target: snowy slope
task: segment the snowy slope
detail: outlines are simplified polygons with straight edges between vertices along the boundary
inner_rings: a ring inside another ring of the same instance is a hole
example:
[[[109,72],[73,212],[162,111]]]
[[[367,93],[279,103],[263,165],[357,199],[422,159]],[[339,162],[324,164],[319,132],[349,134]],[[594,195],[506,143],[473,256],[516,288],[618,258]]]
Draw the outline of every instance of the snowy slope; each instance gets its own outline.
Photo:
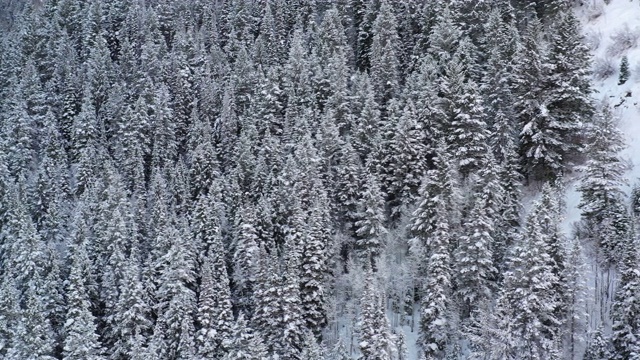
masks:
[[[612,74],[605,78],[594,76],[593,84],[596,91],[594,97],[599,101],[606,101],[615,108],[615,113],[620,121],[619,126],[626,138],[627,147],[622,154],[623,158],[629,161],[630,168],[627,174],[628,184],[627,191],[640,177],[640,45],[640,0],[611,0],[608,5],[602,0],[587,0],[584,5],[576,9],[578,15],[582,22],[586,40],[591,48],[594,59],[594,69],[598,63],[607,62],[614,68]],[[566,233],[570,234],[573,224],[580,219],[580,212],[577,208],[581,196],[576,190],[575,180],[567,188],[565,226]],[[635,43],[631,48],[621,51],[612,51],[616,46],[615,36],[622,32],[637,36]],[[620,63],[624,55],[628,56],[631,73],[630,79],[624,85],[618,85],[618,80]]]
[[[583,7],[579,9],[587,39],[596,39],[593,51],[594,59],[609,59],[615,67],[614,74],[605,79],[594,79],[594,85],[598,93],[594,96],[598,99],[608,99],[611,105],[615,107],[616,113],[620,119],[620,127],[626,137],[628,148],[622,153],[633,165],[628,173],[629,185],[633,184],[640,176],[640,46],[640,0],[611,0],[608,5],[601,0],[590,0],[590,5]],[[611,49],[615,44],[613,37],[623,31],[628,32],[637,37],[634,47],[616,54],[612,54]],[[628,56],[631,72],[631,77],[624,85],[618,85],[619,66],[623,55]],[[600,8],[594,14],[593,7]],[[593,18],[594,15],[601,12],[600,16]]]

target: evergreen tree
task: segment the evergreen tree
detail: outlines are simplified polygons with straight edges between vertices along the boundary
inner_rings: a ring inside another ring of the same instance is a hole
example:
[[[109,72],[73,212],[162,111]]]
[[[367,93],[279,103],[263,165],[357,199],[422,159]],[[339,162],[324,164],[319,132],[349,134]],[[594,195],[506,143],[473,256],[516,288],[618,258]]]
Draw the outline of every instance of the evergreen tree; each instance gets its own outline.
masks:
[[[394,346],[387,318],[384,309],[384,303],[381,295],[374,282],[373,274],[370,270],[366,270],[367,276],[361,301],[362,311],[359,323],[359,343],[360,351],[363,359],[371,360],[376,359],[383,360],[387,360],[391,359],[394,350]]]
[[[158,317],[153,332],[149,347],[150,354],[155,357],[162,358],[183,358],[188,359],[194,355],[195,349],[194,337],[195,333],[194,319],[196,306],[196,296],[194,288],[195,282],[195,255],[192,243],[185,237],[184,232],[178,229],[183,223],[168,224],[160,230],[160,236],[165,236],[170,242],[170,248],[159,260],[164,265],[159,275],[160,279],[155,295],[156,303],[155,311]]]
[[[626,55],[622,57],[620,65],[619,74],[618,85],[623,85],[628,80],[630,76],[630,72],[628,60],[628,58]]]
[[[528,178],[550,180],[561,173],[564,167],[564,157],[571,146],[571,142],[565,142],[565,137],[570,128],[569,124],[560,121],[551,110],[551,99],[548,85],[552,66],[549,60],[549,55],[543,43],[541,25],[539,21],[534,18],[528,24],[523,39],[523,46],[516,60],[519,67],[523,69],[522,73],[516,80],[516,92],[518,99],[514,105],[517,117],[519,121],[520,153],[523,165],[523,172]]]
[[[104,359],[103,354],[104,350],[99,340],[94,316],[91,312],[91,306],[85,284],[86,280],[84,276],[85,270],[89,265],[89,258],[86,251],[86,244],[81,243],[75,245],[72,250],[73,254],[73,261],[68,288],[68,310],[65,325],[65,337],[64,344],[63,359],[76,360],[84,359],[93,360],[99,360]]]
[[[551,97],[551,101],[548,105],[549,114],[561,125],[560,140],[567,148],[562,160],[565,164],[572,164],[582,151],[581,145],[585,142],[587,125],[591,123],[595,114],[595,108],[591,96],[593,92],[590,74],[591,55],[584,42],[580,24],[573,12],[567,10],[559,13],[555,20],[555,24],[549,32],[550,36],[549,62],[551,66],[551,71],[548,81],[550,85],[547,92]]]
[[[0,340],[0,355],[7,359],[19,359],[18,347],[17,346],[19,342],[17,329],[20,319],[19,299],[20,295],[14,281],[5,277],[1,284],[0,291]]]
[[[541,223],[546,215],[547,208],[536,202],[527,218],[527,222],[520,242],[512,249],[509,260],[510,268],[505,274],[504,287],[498,299],[497,310],[499,314],[499,327],[512,335],[511,341],[505,344],[510,355],[521,354],[522,359],[541,359],[560,358],[559,347],[559,332],[562,321],[555,316],[559,305],[554,288],[558,281],[558,277],[553,270],[548,240]]]
[[[622,244],[619,250],[622,258],[620,262],[620,270],[621,276],[612,307],[612,328],[611,341],[613,348],[612,355],[612,359],[634,359],[640,357],[640,341],[637,337],[640,322],[638,318],[640,311],[640,303],[637,296],[640,285],[640,271],[638,271],[638,252],[635,238],[627,237]]]
[[[434,24],[428,37],[428,51],[438,65],[439,73],[443,74],[445,66],[451,61],[452,57],[456,50],[459,42],[463,35],[462,31],[456,23],[452,9],[448,6],[446,6],[437,12],[435,25]]]
[[[256,227],[257,220],[255,210],[252,206],[248,205],[240,208],[237,214],[233,261],[234,270],[233,272],[234,296],[238,299],[240,308],[245,311],[251,311],[251,304],[249,300],[253,291],[253,287],[256,280],[256,276],[259,252],[260,245]]]
[[[328,261],[330,254],[330,227],[330,218],[328,212],[328,200],[325,193],[321,192],[319,198],[312,203],[310,213],[307,221],[310,227],[308,236],[302,247],[300,290],[301,301],[304,312],[303,316],[309,329],[316,335],[320,334],[327,321],[326,308],[328,293],[327,285]],[[315,186],[320,187],[320,183]]]
[[[365,181],[361,196],[361,202],[359,205],[359,211],[357,215],[358,220],[355,224],[355,233],[357,237],[356,245],[364,261],[369,261],[375,272],[377,259],[381,253],[384,246],[382,237],[387,231],[384,226],[385,219],[383,212],[383,199],[379,187],[375,178],[371,174]]]
[[[370,57],[371,66],[370,71],[371,77],[371,81],[377,97],[376,100],[384,109],[386,104],[398,91],[400,80],[399,64],[400,46],[397,30],[397,22],[390,2],[385,0],[381,0],[380,8],[372,28],[372,41]]]
[[[318,91],[316,96],[320,105],[319,108],[321,111],[327,108],[333,109],[338,119],[338,123],[342,123],[349,111],[348,77],[350,76],[350,70],[348,64],[350,57],[345,31],[341,21],[339,12],[335,7],[328,10],[324,13],[323,19],[318,30],[318,45],[317,56],[321,69],[321,79],[316,80]]]
[[[613,115],[609,107],[604,106],[596,121],[592,140],[588,147],[590,158],[585,165],[585,173],[578,188],[581,193],[581,201],[579,206],[582,211],[582,216],[586,224],[589,238],[593,240],[598,251],[599,260],[607,264],[617,264],[619,253],[619,245],[629,233],[629,224],[622,187],[626,184],[623,176],[626,166],[617,154],[623,147],[622,134],[617,130]]]
[[[379,105],[375,99],[375,92],[369,76],[366,74],[357,74],[354,83],[354,93],[351,101],[359,105],[350,111],[352,112],[352,118],[347,118],[337,124],[340,126],[341,133],[350,133],[353,146],[360,156],[360,158],[364,163],[368,160],[373,161],[378,160],[375,157],[379,147],[382,135],[380,129],[382,123],[380,117]]]
[[[357,35],[355,45],[356,65],[360,71],[365,71],[370,69],[371,65],[371,51],[373,34],[372,31],[373,24],[376,18],[376,14],[378,5],[378,1],[374,1],[352,0],[353,6],[352,4],[354,15],[354,26]]]
[[[508,10],[499,8],[492,11],[484,27],[485,32],[482,49],[486,52],[487,62],[484,68],[484,74],[481,84],[481,89],[485,99],[487,119],[491,134],[490,142],[497,158],[501,161],[507,160],[512,145],[517,137],[517,130],[518,126],[513,106],[516,100],[515,87],[516,76],[519,70],[514,60],[521,46],[519,33],[512,20],[506,23],[503,19]]]
[[[425,280],[422,285],[421,294],[420,327],[420,348],[428,357],[437,358],[443,355],[449,343],[449,338],[453,324],[453,301],[452,296],[453,286],[452,282],[453,272],[452,256],[451,252],[456,221],[459,217],[457,208],[458,200],[456,177],[445,151],[442,150],[436,160],[436,169],[429,171],[420,189],[421,201],[413,216],[411,232],[416,236],[411,241],[411,250],[422,262],[419,266],[419,274],[424,276]],[[439,149],[444,149],[441,144]]]
[[[387,198],[388,202],[393,206],[394,219],[397,215],[398,207],[412,202],[417,198],[421,180],[427,171],[428,165],[426,155],[428,147],[424,143],[430,140],[425,135],[424,125],[420,123],[418,110],[412,100],[408,100],[404,110],[393,132],[393,136],[389,143],[388,148],[382,161],[384,167]]]
[[[579,243],[578,239],[572,239],[568,245],[567,254],[563,271],[561,278],[566,281],[566,293],[563,294],[562,299],[565,303],[566,311],[566,318],[564,326],[566,349],[571,359],[577,358],[586,342],[585,339],[588,326],[588,318],[586,302],[587,294],[587,289],[586,280],[583,275],[585,271],[585,261],[582,254],[582,248]]]
[[[463,316],[468,315],[475,309],[487,306],[492,297],[494,286],[493,280],[497,271],[493,263],[492,245],[493,241],[492,235],[494,231],[492,222],[486,213],[484,200],[477,195],[473,207],[467,221],[463,225],[463,234],[460,239],[455,256],[457,267],[457,277],[456,275],[457,290],[463,301]]]
[[[425,276],[427,280],[423,286],[420,313],[420,338],[419,343],[422,350],[428,358],[439,358],[446,354],[446,350],[449,343],[454,325],[453,320],[452,277],[453,273],[450,249],[452,244],[450,222],[449,215],[442,203],[438,203],[436,208],[435,227],[429,238],[428,243]]]
[[[252,329],[246,321],[243,313],[240,313],[233,325],[231,334],[228,342],[224,344],[225,348],[229,349],[223,357],[224,360],[259,360],[267,358],[267,351],[259,333]]]
[[[584,356],[584,360],[593,360],[612,359],[611,348],[609,339],[603,334],[603,329],[601,325],[594,331],[586,348]]]
[[[227,350],[226,346],[231,342],[231,335],[233,323],[233,317],[230,290],[222,243],[220,234],[216,234],[212,248],[210,248],[202,266],[202,275],[199,295],[197,320],[199,325],[199,329],[197,337],[198,355],[206,359],[221,358]]]
[[[323,350],[317,342],[315,336],[310,332],[306,332],[304,339],[304,344],[303,349],[301,353],[301,358],[305,359],[314,360],[321,360],[325,359],[323,352]]]
[[[113,324],[116,324],[114,331],[116,341],[110,350],[110,359],[143,359],[147,354],[147,347],[153,324],[151,300],[146,292],[142,281],[139,254],[139,245],[134,243],[124,271],[124,276],[121,284],[119,296],[115,311]]]

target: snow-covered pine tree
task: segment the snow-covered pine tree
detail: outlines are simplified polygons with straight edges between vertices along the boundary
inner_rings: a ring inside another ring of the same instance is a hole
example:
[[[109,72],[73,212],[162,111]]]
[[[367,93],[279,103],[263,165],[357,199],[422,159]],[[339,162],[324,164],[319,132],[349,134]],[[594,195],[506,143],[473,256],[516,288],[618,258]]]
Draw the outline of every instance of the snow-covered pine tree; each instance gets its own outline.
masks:
[[[331,236],[328,202],[326,192],[319,190],[318,195],[312,202],[311,209],[307,220],[310,227],[307,239],[303,244],[301,262],[300,294],[303,311],[303,318],[308,329],[312,331],[314,335],[319,335],[327,322],[326,305],[328,294],[327,284],[328,260],[331,250],[330,236]],[[316,189],[321,189],[321,184],[315,184]]]
[[[472,172],[486,165],[481,162],[489,150],[488,145],[489,132],[485,120],[485,109],[480,95],[477,90],[478,86],[472,78],[472,72],[476,61],[469,56],[469,51],[473,52],[473,46],[468,38],[464,38],[460,41],[458,49],[452,54],[451,60],[445,67],[445,76],[441,77],[440,88],[440,105],[446,118],[442,119],[449,148],[458,164],[461,175],[466,178]]]
[[[339,12],[337,8],[333,7],[325,12],[317,34],[318,39],[317,54],[321,71],[321,79],[317,79],[318,84],[316,86],[321,91],[316,94],[320,106],[318,110],[322,111],[326,108],[331,108],[335,113],[338,124],[343,124],[350,111],[349,106],[348,78],[350,73],[350,69],[348,65],[349,59],[351,58],[344,28],[341,21]]]
[[[463,234],[460,238],[455,254],[456,266],[455,279],[457,291],[462,299],[462,317],[466,318],[472,314],[474,310],[487,308],[492,298],[495,288],[494,278],[497,271],[493,263],[492,245],[494,241],[492,235],[494,233],[493,222],[487,215],[486,208],[486,201],[481,197],[476,195],[471,211],[462,229]]]
[[[429,47],[427,49],[428,53],[431,55],[438,65],[440,74],[444,74],[444,68],[451,60],[458,47],[458,43],[463,36],[462,30],[458,26],[455,21],[454,12],[448,5],[440,9],[443,11],[437,13],[436,17],[436,21],[432,28],[428,38]]]
[[[174,220],[178,223],[167,224],[164,228],[160,229],[161,235],[168,239],[170,247],[160,260],[163,265],[159,274],[159,285],[156,289],[155,298],[157,302],[154,309],[158,316],[149,345],[150,356],[160,358],[183,358],[187,359],[195,354],[195,344],[194,340],[195,330],[194,319],[196,307],[195,278],[196,255],[193,243],[187,238],[186,221]]]
[[[582,147],[588,135],[585,131],[595,115],[595,107],[591,96],[593,92],[590,74],[591,55],[588,48],[584,42],[579,20],[572,11],[566,10],[558,13],[553,19],[554,24],[548,32],[550,39],[548,59],[549,60],[550,70],[546,92],[551,101],[547,106],[550,116],[557,124],[559,140],[566,149],[563,150],[561,162],[566,165],[570,165],[578,160],[584,149]]]
[[[382,164],[384,165],[387,201],[392,208],[392,218],[397,218],[399,207],[415,201],[418,195],[421,180],[426,173],[428,166],[426,157],[428,148],[424,143],[432,140],[426,138],[425,130],[418,120],[418,111],[413,101],[409,98],[393,132],[393,136],[390,140],[388,146],[382,146],[386,149]]]
[[[2,137],[1,145],[3,152],[7,154],[8,168],[15,175],[27,176],[27,172],[33,167],[36,153],[35,143],[38,126],[37,119],[41,114],[44,103],[43,94],[34,63],[30,62],[23,68],[20,78],[13,78],[10,94],[2,103],[5,113],[2,117],[3,121],[1,129]]]
[[[377,15],[377,10],[379,5],[379,1],[350,0],[354,12],[353,20],[356,33],[355,50],[356,65],[360,71],[368,71],[371,66],[371,51],[373,35],[372,27]]]
[[[544,208],[540,202],[536,202],[528,216],[525,228],[520,240],[512,249],[509,256],[509,270],[505,273],[503,289],[497,301],[496,311],[499,315],[498,327],[512,336],[509,343],[505,343],[506,353],[517,354],[523,359],[560,359],[560,344],[559,331],[562,324],[556,315],[559,304],[554,288],[558,281],[558,276],[553,272],[552,262],[547,235],[542,227],[541,221],[547,216],[548,209]]]
[[[565,304],[564,308],[566,312],[564,326],[564,335],[565,353],[568,354],[570,359],[574,359],[578,358],[586,343],[586,333],[588,329],[588,317],[586,300],[588,287],[587,289],[586,279],[584,275],[586,267],[581,245],[578,239],[572,237],[567,245],[567,254],[561,277],[564,281],[566,290],[561,297]]]
[[[129,189],[136,192],[141,193],[145,190],[145,172],[146,158],[150,154],[149,132],[151,121],[149,114],[150,106],[144,96],[140,96],[133,106],[129,106],[125,108],[123,116],[120,117],[117,130],[117,139],[116,158],[123,169],[122,173],[124,180],[127,184]]]
[[[591,335],[589,340],[588,345],[585,350],[584,356],[583,360],[594,360],[611,359],[612,357],[611,350],[612,352],[610,340],[604,333],[604,330],[602,326],[599,326]]]
[[[233,325],[232,329],[228,342],[224,344],[225,348],[228,350],[221,359],[225,360],[258,360],[269,359],[266,347],[262,340],[260,333],[251,328],[244,315],[241,311]]]
[[[64,342],[63,359],[68,360],[79,360],[83,359],[92,360],[102,360],[106,358],[103,355],[104,351],[97,332],[96,320],[91,311],[92,305],[89,298],[85,283],[86,279],[85,276],[86,268],[89,267],[90,260],[87,252],[86,243],[83,242],[72,246],[72,263],[68,286],[68,297],[67,301],[68,309],[66,319],[64,326]]]
[[[360,304],[362,309],[360,314],[358,334],[359,334],[359,347],[363,360],[391,360],[395,348],[385,311],[384,300],[382,295],[376,284],[376,280],[372,271],[365,266],[366,277],[365,281],[365,285]]]
[[[591,142],[588,146],[589,159],[584,166],[584,175],[578,188],[581,193],[581,201],[579,205],[586,226],[588,238],[592,240],[597,251],[598,260],[606,264],[616,264],[620,256],[619,243],[624,242],[629,233],[631,224],[627,213],[624,194],[622,188],[625,184],[623,174],[626,169],[626,165],[618,155],[619,151],[623,149],[624,143],[622,135],[616,127],[615,119],[609,107],[605,104],[596,118]]]
[[[256,280],[256,275],[258,260],[258,254],[260,245],[256,227],[257,222],[255,210],[252,205],[244,205],[236,214],[236,228],[233,241],[233,250],[232,263],[234,267],[233,272],[233,295],[240,309],[244,311],[252,311],[250,301],[253,290],[253,285]]]
[[[621,60],[619,71],[618,85],[622,85],[626,83],[630,76],[630,72],[628,58],[625,54]]]
[[[453,307],[452,278],[453,274],[451,250],[452,244],[451,224],[450,213],[443,202],[437,202],[435,209],[434,227],[427,240],[427,249],[424,274],[426,280],[421,290],[422,294],[420,314],[420,335],[419,344],[421,349],[429,359],[440,358],[446,354],[446,350],[450,343],[451,332],[453,328]]]
[[[508,13],[508,9],[496,8],[490,14],[484,27],[484,36],[481,49],[485,51],[487,61],[483,68],[483,77],[481,83],[481,91],[484,96],[488,124],[491,131],[490,143],[498,160],[503,161],[508,158],[511,147],[517,136],[517,130],[518,126],[513,107],[517,97],[514,91],[515,81],[518,71],[517,64],[514,60],[520,48],[520,37],[513,21],[507,23],[502,19]]]
[[[20,355],[16,346],[19,342],[18,324],[19,324],[21,315],[19,306],[20,296],[14,280],[4,276],[0,285],[0,353],[5,359],[18,360]]]
[[[442,142],[437,151],[438,155],[435,160],[435,169],[429,171],[423,182],[420,191],[421,198],[419,206],[413,214],[411,231],[414,237],[411,241],[411,250],[422,262],[419,266],[419,274],[425,278],[420,291],[421,298],[420,323],[420,338],[419,343],[422,351],[429,357],[436,358],[442,355],[448,345],[454,310],[452,300],[452,279],[453,275],[452,250],[455,227],[459,218],[458,208],[459,200],[456,174]]]
[[[360,192],[360,201],[357,216],[358,220],[355,222],[356,248],[364,262],[368,262],[374,271],[376,271],[376,264],[381,253],[384,247],[384,241],[383,237],[387,231],[384,225],[385,221],[384,210],[384,201],[378,183],[373,174],[369,174],[364,181],[364,185]]]
[[[640,326],[640,299],[638,295],[640,292],[640,270],[638,270],[638,245],[635,236],[627,236],[619,246],[619,261],[620,277],[619,284],[616,290],[611,312],[612,327],[611,342],[613,347],[611,359],[616,360],[640,358],[640,340],[637,336]]]
[[[380,118],[381,114],[379,110],[379,105],[375,99],[375,92],[370,77],[367,73],[359,73],[354,75],[354,79],[353,92],[351,101],[358,104],[352,111],[351,121],[340,125],[343,133],[350,133],[352,144],[363,162],[370,160],[373,165],[376,161],[380,161],[378,152],[383,136],[381,127],[383,124]],[[387,123],[391,123],[387,117]]]
[[[385,114],[386,105],[390,99],[394,97],[399,90],[400,80],[399,58],[400,54],[400,43],[397,31],[397,21],[390,1],[385,0],[381,0],[378,13],[372,28],[372,41],[370,57],[371,66],[370,70],[371,80],[376,96],[376,100]]]
[[[214,234],[214,238],[202,265],[197,314],[198,332],[196,339],[196,343],[198,347],[198,355],[205,359],[222,357],[227,350],[225,346],[231,341],[230,336],[233,323],[233,317],[230,288],[225,259],[225,253],[221,236],[218,229],[218,234]]]
[[[118,300],[113,317],[115,342],[109,350],[109,358],[117,360],[125,359],[142,360],[147,356],[147,347],[150,334],[153,327],[153,320],[151,302],[142,282],[139,244],[134,242],[124,270],[124,276],[121,283]]]
[[[528,23],[522,41],[522,48],[516,58],[517,66],[522,69],[520,75],[516,77],[515,91],[517,98],[514,106],[519,123],[520,151],[523,166],[522,170],[526,177],[533,179],[552,180],[563,171],[565,164],[565,156],[572,144],[564,141],[568,129],[566,124],[556,117],[550,108],[553,98],[547,93],[552,65],[549,59],[549,55],[542,38],[542,26],[537,18],[533,18]]]
[[[310,331],[306,331],[304,337],[304,343],[303,348],[300,355],[302,359],[315,360],[325,360],[323,348],[318,343],[315,336]]]

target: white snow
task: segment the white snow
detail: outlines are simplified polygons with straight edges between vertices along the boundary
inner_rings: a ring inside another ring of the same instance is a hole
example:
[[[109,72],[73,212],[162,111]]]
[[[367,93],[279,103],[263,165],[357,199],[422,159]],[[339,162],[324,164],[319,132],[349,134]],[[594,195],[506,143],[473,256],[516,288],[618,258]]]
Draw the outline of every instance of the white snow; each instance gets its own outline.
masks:
[[[576,9],[577,14],[581,20],[585,36],[590,44],[598,44],[592,51],[594,58],[609,58],[615,67],[615,73],[603,80],[594,79],[593,85],[596,91],[594,97],[597,101],[606,100],[614,109],[614,113],[620,120],[619,126],[626,138],[627,147],[621,155],[631,165],[626,177],[628,184],[626,191],[630,192],[631,187],[640,177],[640,49],[637,45],[616,55],[611,55],[609,50],[614,43],[613,36],[620,31],[627,29],[640,35],[640,0],[611,0],[608,5],[602,0],[586,0],[584,5]],[[575,222],[580,220],[580,211],[577,207],[580,201],[580,194],[576,189],[580,174],[575,174],[568,182],[566,193],[566,210],[564,225],[565,232],[570,236]],[[621,60],[624,55],[628,57],[631,73],[630,79],[624,85],[618,85],[619,68]],[[627,97],[630,92],[631,96]]]
[[[640,176],[640,47],[636,46],[612,57],[608,50],[614,43],[612,36],[625,28],[640,35],[640,0],[611,0],[608,5],[602,0],[587,0],[585,5],[577,10],[582,21],[585,34],[596,34],[600,37],[599,46],[593,50],[594,58],[611,58],[616,70],[614,74],[605,80],[594,80],[594,86],[598,93],[594,95],[596,99],[607,99],[615,108],[615,112],[620,120],[620,128],[625,135],[628,147],[622,154],[624,158],[629,160],[632,166],[627,175],[629,189]],[[630,79],[624,85],[618,85],[618,73],[621,60],[624,55],[628,57],[631,73]],[[589,19],[589,7],[594,5],[601,4],[603,13],[595,19]],[[569,200],[576,195],[569,192]],[[631,96],[627,97],[630,92]]]

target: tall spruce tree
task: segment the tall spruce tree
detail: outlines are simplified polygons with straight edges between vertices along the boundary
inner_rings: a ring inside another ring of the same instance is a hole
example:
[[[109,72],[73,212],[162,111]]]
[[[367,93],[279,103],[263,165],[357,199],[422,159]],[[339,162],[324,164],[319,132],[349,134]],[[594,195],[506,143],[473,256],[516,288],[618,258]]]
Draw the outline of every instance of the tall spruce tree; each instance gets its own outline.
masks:
[[[621,188],[626,184],[623,176],[626,166],[617,153],[624,148],[623,136],[616,127],[615,119],[609,107],[604,105],[595,121],[592,139],[588,147],[590,158],[586,163],[584,169],[585,173],[578,188],[581,193],[581,201],[579,205],[583,219],[586,224],[588,238],[595,242],[598,260],[606,264],[616,264],[620,255],[620,244],[624,242],[630,231],[630,225],[625,203],[625,196]]]
[[[521,239],[511,251],[509,259],[509,269],[505,274],[503,289],[497,301],[497,311],[500,315],[498,325],[502,329],[512,335],[509,342],[505,343],[506,351],[511,357],[521,353],[522,359],[560,359],[560,346],[559,332],[562,322],[557,317],[557,310],[560,305],[557,298],[554,288],[559,279],[553,270],[548,237],[545,233],[541,222],[548,214],[547,209],[537,202],[533,207],[528,217]]]

